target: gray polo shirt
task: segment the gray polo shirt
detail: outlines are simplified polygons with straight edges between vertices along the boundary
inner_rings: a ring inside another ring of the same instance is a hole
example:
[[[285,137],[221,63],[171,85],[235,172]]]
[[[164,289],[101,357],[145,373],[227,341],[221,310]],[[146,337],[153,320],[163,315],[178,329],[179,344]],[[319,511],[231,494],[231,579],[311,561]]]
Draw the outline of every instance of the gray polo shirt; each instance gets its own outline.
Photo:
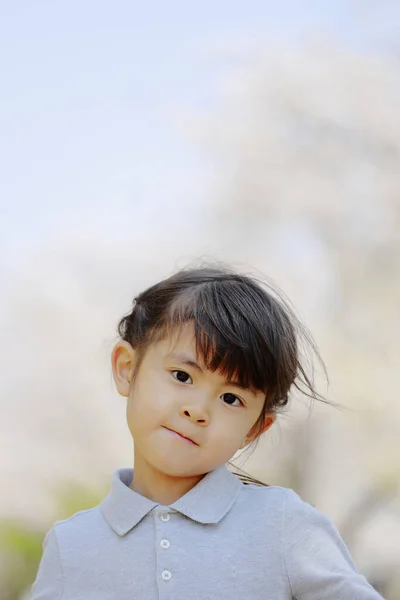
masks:
[[[132,469],[120,469],[114,473],[110,492],[98,507],[75,514],[69,519],[55,523],[45,538],[43,555],[35,583],[32,588],[32,600],[228,600],[234,599],[251,600],[382,600],[380,596],[356,570],[348,551],[331,521],[289,489],[274,486],[264,487],[244,484],[223,465],[204,477],[193,489],[170,506],[162,506],[138,494],[129,488],[133,475]]]

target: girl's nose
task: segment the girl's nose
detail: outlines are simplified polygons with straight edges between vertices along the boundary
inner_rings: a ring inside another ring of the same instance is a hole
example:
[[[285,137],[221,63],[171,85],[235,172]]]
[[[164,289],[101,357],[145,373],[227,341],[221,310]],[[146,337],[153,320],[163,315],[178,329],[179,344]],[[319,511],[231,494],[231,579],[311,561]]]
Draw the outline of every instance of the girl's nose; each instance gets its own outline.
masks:
[[[204,426],[208,424],[209,420],[209,414],[207,409],[204,404],[198,403],[200,404],[187,405],[183,406],[180,411],[180,416],[188,418],[193,422]]]

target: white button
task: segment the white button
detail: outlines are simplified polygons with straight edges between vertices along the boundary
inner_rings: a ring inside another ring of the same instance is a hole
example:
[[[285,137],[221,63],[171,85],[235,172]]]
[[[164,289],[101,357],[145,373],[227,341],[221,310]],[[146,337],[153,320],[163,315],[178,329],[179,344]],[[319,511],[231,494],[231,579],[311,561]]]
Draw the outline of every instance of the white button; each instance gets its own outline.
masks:
[[[172,576],[171,572],[167,570],[164,570],[162,573],[162,578],[166,581],[170,580]]]
[[[160,541],[160,545],[161,547],[166,549],[170,547],[170,543],[167,539],[163,539]]]
[[[161,520],[164,522],[166,522],[170,520],[170,514],[166,513],[162,513],[160,516]]]

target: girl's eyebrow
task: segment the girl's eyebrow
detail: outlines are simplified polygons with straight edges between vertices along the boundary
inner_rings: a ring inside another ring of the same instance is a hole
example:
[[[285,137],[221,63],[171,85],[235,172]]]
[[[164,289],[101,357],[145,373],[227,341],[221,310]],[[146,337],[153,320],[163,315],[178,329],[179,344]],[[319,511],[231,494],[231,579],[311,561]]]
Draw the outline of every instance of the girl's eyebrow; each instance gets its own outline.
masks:
[[[203,370],[196,362],[193,358],[184,354],[176,354],[172,353],[167,356],[168,358],[176,360],[182,364],[186,364],[193,367],[199,371],[199,372],[203,372]],[[225,381],[225,385],[233,386],[241,390],[248,391],[248,388],[242,385],[238,382],[229,380],[230,381]]]
[[[203,372],[203,370],[196,362],[192,357],[182,354],[175,354],[171,353],[166,357],[176,360],[181,363],[183,364],[187,364],[195,368],[201,372]]]

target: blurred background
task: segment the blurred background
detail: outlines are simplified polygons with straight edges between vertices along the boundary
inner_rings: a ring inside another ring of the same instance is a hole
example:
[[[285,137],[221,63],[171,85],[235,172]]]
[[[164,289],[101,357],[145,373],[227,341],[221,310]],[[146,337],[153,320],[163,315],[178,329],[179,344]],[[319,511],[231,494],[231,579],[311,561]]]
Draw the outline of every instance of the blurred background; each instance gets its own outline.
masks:
[[[315,405],[311,413],[307,402],[296,398],[242,468],[268,483],[289,486],[334,519],[359,568],[388,600],[400,599],[400,404],[399,400],[400,316],[400,3],[393,1],[239,1],[150,3],[4,0],[0,3],[1,110],[0,115],[0,353],[2,364],[0,379],[0,597],[4,600],[27,599],[41,557],[43,537],[54,521],[98,503],[108,491],[113,469],[132,466],[132,443],[125,422],[125,401],[114,391],[109,360],[119,318],[130,309],[132,298],[146,286],[199,259],[224,261],[244,272],[269,276],[284,290],[315,337],[331,378],[328,389],[322,377],[320,391],[347,410]]]

